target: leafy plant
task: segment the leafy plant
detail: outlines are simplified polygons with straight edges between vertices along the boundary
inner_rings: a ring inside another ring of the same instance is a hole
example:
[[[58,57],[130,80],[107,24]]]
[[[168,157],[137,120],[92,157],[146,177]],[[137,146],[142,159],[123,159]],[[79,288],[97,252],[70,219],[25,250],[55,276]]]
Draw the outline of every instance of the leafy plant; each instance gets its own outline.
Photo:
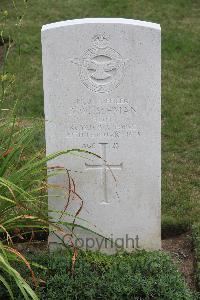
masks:
[[[146,299],[167,300],[175,299],[178,300],[194,300],[195,298],[189,290],[182,276],[177,269],[168,255],[160,251],[151,252],[141,251],[132,254],[120,253],[110,256],[96,252],[80,251],[76,261],[76,266],[74,274],[71,273],[72,260],[71,262],[72,249],[68,250],[52,254],[37,252],[37,263],[47,267],[39,270],[33,267],[42,284],[38,287],[38,294],[41,299],[73,300],[77,299],[82,300],[96,299],[103,300],[107,299],[114,300],[123,300],[127,299],[142,300]],[[27,279],[30,277],[26,268],[21,265],[18,269]],[[18,295],[18,288],[14,288],[14,294],[19,299]],[[29,255],[32,260],[35,252]],[[30,279],[28,280],[32,284]]]
[[[5,109],[5,103],[8,92],[15,80],[15,76],[7,73],[6,69],[6,65],[9,55],[11,47],[11,38],[9,33],[7,39],[4,35],[7,31],[6,27],[7,23],[8,11],[5,10],[1,15],[0,24],[1,24],[0,37],[0,44],[3,48],[1,60],[0,64],[1,68],[0,79],[1,86],[0,107],[0,272],[1,270],[0,281],[7,290],[11,299],[14,299],[13,293],[8,281],[9,277],[13,279],[18,287],[21,293],[25,299],[38,299],[36,294],[11,264],[13,260],[22,260],[30,270],[34,281],[36,283],[34,275],[28,262],[15,248],[10,246],[13,242],[11,234],[21,226],[27,225],[31,225],[34,218],[27,206],[28,203],[29,207],[34,195],[29,191],[29,187],[32,183],[30,182],[28,186],[21,182],[21,184],[17,185],[21,180],[18,170],[19,166],[23,164],[22,155],[24,150],[27,146],[28,138],[30,135],[30,130],[21,130],[16,127],[15,107],[13,110]]]
[[[30,147],[35,136],[35,130],[39,134],[40,126],[25,128],[17,125],[15,116],[8,123],[8,120],[2,121],[1,126],[0,140],[1,144],[0,151],[0,218],[1,254],[0,268],[5,272],[14,277],[16,282],[24,296],[28,293],[36,298],[36,295],[21,278],[9,263],[11,257],[5,254],[12,252],[12,260],[15,256],[16,261],[20,257],[25,264],[29,266],[25,258],[14,249],[7,245],[13,244],[14,239],[19,239],[24,240],[24,235],[31,231],[35,232],[38,230],[51,228],[54,232],[64,233],[63,224],[73,233],[73,228],[76,227],[75,220],[81,210],[79,210],[71,223],[62,221],[61,218],[56,222],[48,218],[47,197],[47,177],[46,162],[62,154],[68,154],[76,152],[85,152],[87,151],[76,149],[72,150],[68,150],[54,154],[45,157],[43,151],[35,151]],[[70,198],[70,194],[74,195],[75,191],[70,187],[65,187],[66,193],[66,201],[69,202]],[[57,166],[48,175],[53,176],[59,172],[68,172],[62,168]],[[1,277],[1,281],[12,295],[9,285],[5,277]],[[67,206],[64,211],[59,213],[62,215],[67,213]],[[69,185],[71,185],[71,178],[68,171]]]
[[[12,266],[10,263],[10,260],[16,260],[17,257],[24,261],[24,262],[31,272],[32,274],[33,279],[36,285],[34,274],[27,260],[16,250],[10,247],[3,245],[0,241],[0,271],[1,269],[3,275],[0,275],[0,280],[4,286],[7,290],[11,299],[14,299],[14,297],[11,286],[10,285],[6,278],[5,274],[14,280],[14,281],[24,297],[24,299],[30,299],[30,297],[35,300],[38,300],[38,298],[34,291],[31,288],[27,282],[23,279],[18,271],[14,268]]]
[[[3,61],[1,65],[0,81],[1,85],[0,104],[0,272],[0,281],[8,291],[11,298],[13,298],[12,290],[9,284],[9,279],[12,278],[25,299],[38,299],[37,295],[20,275],[13,266],[13,261],[23,262],[32,274],[32,280],[37,287],[37,281],[31,268],[29,263],[23,255],[16,250],[14,243],[17,240],[25,240],[28,233],[32,233],[42,229],[47,229],[51,225],[52,230],[59,231],[63,230],[59,224],[48,219],[47,198],[47,177],[46,162],[56,157],[61,154],[68,154],[75,150],[65,151],[45,157],[45,153],[43,149],[38,149],[34,140],[39,137],[43,128],[43,123],[37,121],[37,125],[33,120],[18,120],[16,114],[17,107],[21,102],[16,100],[14,108],[6,108],[7,104],[7,100],[10,96],[10,91],[15,81],[15,75],[8,73],[6,67],[9,55],[13,45],[19,49],[19,59],[20,57],[20,45],[19,41],[13,41],[7,27],[8,11],[4,10],[1,16],[0,23],[2,27],[0,31],[0,43],[3,47]],[[19,34],[23,18],[23,14],[17,17],[17,38],[19,38]],[[64,170],[55,168],[49,176]],[[14,1],[13,1],[13,8],[18,11]],[[77,225],[73,224],[66,224],[72,228]]]

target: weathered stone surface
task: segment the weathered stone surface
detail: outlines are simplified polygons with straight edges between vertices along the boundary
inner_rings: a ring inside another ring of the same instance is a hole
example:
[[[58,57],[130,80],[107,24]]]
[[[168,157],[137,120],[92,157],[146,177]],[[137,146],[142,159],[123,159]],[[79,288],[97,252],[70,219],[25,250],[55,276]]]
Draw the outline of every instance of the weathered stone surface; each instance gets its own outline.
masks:
[[[156,24],[133,20],[117,19],[84,19],[56,23],[43,26],[42,33],[43,61],[47,154],[66,149],[84,149],[99,154],[101,158],[82,153],[78,156],[72,155],[64,155],[49,163],[49,166],[59,165],[68,169],[76,184],[76,191],[83,200],[83,207],[78,216],[87,221],[77,220],[77,222],[107,237],[113,239],[108,244],[101,238],[79,229],[74,229],[80,239],[79,244],[91,248],[109,252],[113,252],[112,241],[116,243],[117,249],[122,245],[129,250],[136,248],[159,249],[161,240],[160,235],[160,159],[161,155],[160,144],[160,77],[161,73],[160,52],[160,26]],[[58,210],[64,210],[68,197],[68,173],[62,174],[48,181],[66,188],[65,192],[60,190],[49,189],[49,207]],[[66,211],[73,214],[79,210],[81,200],[71,191],[71,199]],[[49,239],[50,244],[59,242],[55,235],[51,235]],[[52,215],[56,220],[59,216],[54,212]],[[67,216],[63,216],[64,220],[70,220]]]

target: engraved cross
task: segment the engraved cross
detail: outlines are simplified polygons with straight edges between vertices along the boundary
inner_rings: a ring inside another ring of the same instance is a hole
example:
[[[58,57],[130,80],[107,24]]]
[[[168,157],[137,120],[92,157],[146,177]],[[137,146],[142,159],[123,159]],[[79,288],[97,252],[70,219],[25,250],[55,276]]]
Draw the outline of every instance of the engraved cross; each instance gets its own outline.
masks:
[[[85,163],[86,169],[87,170],[101,170],[101,179],[103,188],[104,196],[104,201],[100,203],[105,204],[109,204],[108,198],[107,187],[107,170],[117,169],[121,170],[123,166],[123,163],[118,164],[120,165],[116,165],[110,164],[112,165],[107,164],[106,157],[106,145],[109,143],[98,143],[101,145],[102,151],[102,164],[96,165],[92,165]]]

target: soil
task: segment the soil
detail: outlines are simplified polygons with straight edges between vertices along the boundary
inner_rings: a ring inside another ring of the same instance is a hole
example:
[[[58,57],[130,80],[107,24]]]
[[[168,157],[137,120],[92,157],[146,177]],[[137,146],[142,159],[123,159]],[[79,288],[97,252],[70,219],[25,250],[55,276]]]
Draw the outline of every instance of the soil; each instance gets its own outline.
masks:
[[[192,241],[191,234],[192,233],[188,232],[175,237],[173,237],[162,240],[162,247],[164,251],[170,254],[174,262],[178,263],[179,269],[185,278],[186,281],[191,289],[195,289],[194,270],[195,257],[193,247]]]

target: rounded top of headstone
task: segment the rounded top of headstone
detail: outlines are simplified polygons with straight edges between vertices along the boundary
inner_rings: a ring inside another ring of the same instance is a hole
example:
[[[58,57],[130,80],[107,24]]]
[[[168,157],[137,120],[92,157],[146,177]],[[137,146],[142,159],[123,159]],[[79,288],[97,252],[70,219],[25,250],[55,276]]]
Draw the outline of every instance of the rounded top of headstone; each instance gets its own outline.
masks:
[[[62,21],[48,24],[42,26],[42,31],[51,30],[49,29],[54,29],[62,27],[75,25],[92,24],[119,24],[132,25],[137,26],[150,28],[159,30],[161,29],[159,24],[155,23],[137,20],[132,19],[116,18],[85,18],[83,19],[78,19]]]

